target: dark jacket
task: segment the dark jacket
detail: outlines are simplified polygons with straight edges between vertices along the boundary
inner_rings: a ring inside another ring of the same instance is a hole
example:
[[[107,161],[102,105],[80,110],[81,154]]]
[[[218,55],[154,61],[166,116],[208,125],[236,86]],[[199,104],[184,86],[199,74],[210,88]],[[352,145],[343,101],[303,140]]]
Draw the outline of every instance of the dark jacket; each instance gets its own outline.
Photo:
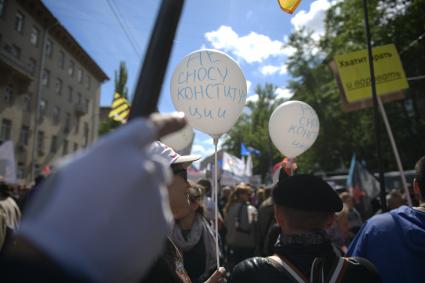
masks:
[[[335,264],[339,258],[331,243],[324,232],[317,232],[304,235],[300,235],[284,238],[281,236],[275,248],[276,255],[284,258],[297,268],[306,278],[310,278],[310,271],[313,261],[318,257],[323,258],[325,263],[323,270],[327,279],[333,271]],[[253,283],[260,282],[269,283],[295,282],[291,276],[285,271],[277,268],[275,263],[269,258],[255,257],[246,260],[236,265],[230,279],[231,283]],[[342,282],[381,282],[378,273],[372,264],[366,260],[361,258],[349,258],[347,266],[343,272]]]

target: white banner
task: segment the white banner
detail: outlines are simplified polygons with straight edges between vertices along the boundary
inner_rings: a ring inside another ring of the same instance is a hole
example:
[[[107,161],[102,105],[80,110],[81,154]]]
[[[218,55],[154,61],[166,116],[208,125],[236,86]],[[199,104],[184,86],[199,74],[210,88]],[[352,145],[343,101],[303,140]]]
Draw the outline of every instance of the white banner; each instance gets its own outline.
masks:
[[[222,167],[222,169],[231,173],[237,176],[244,176],[245,170],[245,166],[244,161],[240,159],[235,156],[231,155],[226,152],[223,152]]]

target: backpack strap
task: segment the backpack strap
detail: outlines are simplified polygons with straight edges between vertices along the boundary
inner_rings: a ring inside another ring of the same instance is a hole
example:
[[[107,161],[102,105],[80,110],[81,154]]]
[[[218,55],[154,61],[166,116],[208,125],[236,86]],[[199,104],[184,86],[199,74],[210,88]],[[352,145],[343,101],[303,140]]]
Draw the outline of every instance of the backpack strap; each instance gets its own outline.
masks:
[[[323,283],[327,282],[328,283],[339,283],[342,279],[348,265],[348,258],[342,257],[338,257],[332,268],[329,276],[325,277],[325,272],[324,272],[326,260],[325,258],[321,258],[317,257],[319,258],[315,258],[311,267],[310,280],[311,283],[315,283],[319,282]]]
[[[337,265],[331,276],[329,283],[338,283],[342,281],[342,278],[347,268],[349,263],[348,258],[344,257],[339,257]]]
[[[272,255],[274,256],[267,257],[273,266],[277,268],[279,270],[287,273],[295,282],[300,283],[308,283],[309,281],[301,271],[286,259],[282,257],[276,255]]]

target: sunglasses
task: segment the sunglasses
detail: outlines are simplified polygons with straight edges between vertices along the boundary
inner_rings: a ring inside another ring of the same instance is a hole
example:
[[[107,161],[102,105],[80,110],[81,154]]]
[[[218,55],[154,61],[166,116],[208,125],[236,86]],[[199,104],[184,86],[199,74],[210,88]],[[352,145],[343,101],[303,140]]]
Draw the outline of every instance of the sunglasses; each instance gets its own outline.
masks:
[[[172,168],[173,175],[177,175],[181,177],[182,177],[186,182],[188,178],[187,175],[187,170],[184,168],[179,167],[175,168],[172,167],[171,170]]]

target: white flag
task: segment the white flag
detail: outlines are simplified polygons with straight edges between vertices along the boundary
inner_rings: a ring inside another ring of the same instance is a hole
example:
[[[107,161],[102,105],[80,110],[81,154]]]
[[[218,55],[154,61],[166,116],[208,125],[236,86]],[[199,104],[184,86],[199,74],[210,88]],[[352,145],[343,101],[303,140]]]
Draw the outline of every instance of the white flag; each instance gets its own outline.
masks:
[[[226,152],[223,152],[222,169],[231,173],[237,176],[244,176],[245,166],[244,161],[240,159],[235,156],[231,155]]]
[[[16,182],[16,167],[14,151],[13,142],[11,141],[5,141],[0,147],[0,176],[3,177],[4,181],[7,183],[11,184],[15,184]]]
[[[249,154],[246,161],[245,170],[245,176],[251,177],[252,176],[253,164],[252,160],[252,156],[253,155]]]

